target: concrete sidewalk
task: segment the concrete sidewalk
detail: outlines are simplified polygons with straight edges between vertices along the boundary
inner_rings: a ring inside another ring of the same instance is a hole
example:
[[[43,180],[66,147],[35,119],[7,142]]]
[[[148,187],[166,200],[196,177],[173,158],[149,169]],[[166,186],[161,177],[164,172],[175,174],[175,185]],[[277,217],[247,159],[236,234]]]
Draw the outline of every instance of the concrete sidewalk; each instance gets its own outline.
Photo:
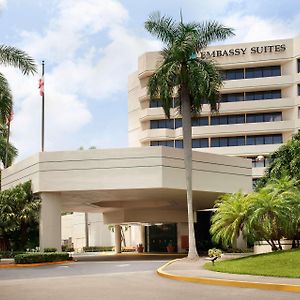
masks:
[[[300,279],[292,278],[276,277],[258,276],[248,275],[232,274],[210,271],[203,268],[204,264],[209,262],[203,258],[201,258],[196,262],[191,262],[184,259],[180,259],[174,260],[157,270],[157,273],[161,276],[176,280],[200,283],[212,284],[230,286],[236,286],[248,288],[258,288],[274,290],[283,290],[287,291],[300,292]]]

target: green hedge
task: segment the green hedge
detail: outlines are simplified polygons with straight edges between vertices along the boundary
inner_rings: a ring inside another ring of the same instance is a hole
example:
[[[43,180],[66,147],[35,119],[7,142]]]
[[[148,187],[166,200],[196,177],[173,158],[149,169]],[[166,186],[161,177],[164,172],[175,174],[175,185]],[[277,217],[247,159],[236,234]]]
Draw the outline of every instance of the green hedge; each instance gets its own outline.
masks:
[[[57,252],[57,249],[55,248],[44,248],[44,251],[42,252],[49,253]]]
[[[19,254],[23,254],[26,252],[22,251],[0,251],[0,256],[3,258],[13,258],[17,255]]]
[[[109,251],[113,251],[113,246],[91,246],[89,247],[83,247],[84,252],[100,252]]]
[[[15,256],[15,263],[20,264],[43,263],[41,262],[54,262],[68,260],[72,259],[70,258],[68,253],[58,252],[43,253],[41,252],[34,252],[32,253],[28,253],[20,254]]]

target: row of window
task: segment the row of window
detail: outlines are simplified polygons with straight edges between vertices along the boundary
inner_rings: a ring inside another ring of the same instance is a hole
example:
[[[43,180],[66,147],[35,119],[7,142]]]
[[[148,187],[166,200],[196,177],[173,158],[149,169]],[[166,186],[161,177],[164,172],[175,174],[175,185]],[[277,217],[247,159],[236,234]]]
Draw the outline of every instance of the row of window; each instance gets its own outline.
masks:
[[[259,100],[279,99],[283,96],[281,94],[281,90],[269,90],[265,91],[257,91],[253,92],[237,93],[221,94],[221,103],[246,101]]]
[[[244,114],[234,115],[230,115],[212,116],[211,119],[210,125],[218,125],[235,124],[250,123],[267,122],[282,121],[282,112],[273,112],[271,113]],[[162,128],[175,129],[182,127],[182,119],[163,119],[159,120],[150,120],[150,129],[158,129]],[[208,117],[202,117],[198,118],[192,118],[192,127],[199,126],[209,126],[209,121]]]
[[[233,102],[247,101],[258,100],[279,99],[282,97],[281,92],[281,90],[269,90],[265,91],[261,91],[237,93],[222,94],[221,96],[220,103]],[[161,103],[160,99],[154,99],[150,101],[149,107],[152,108],[162,107],[162,103]],[[172,106],[174,109],[175,105],[175,102],[177,100],[172,101]],[[298,86],[298,95],[300,95],[299,93],[300,89],[299,84]]]
[[[211,142],[210,147],[224,147],[237,146],[252,145],[275,144],[281,144],[283,141],[281,134],[271,134],[267,135],[243,136],[225,137],[221,137],[211,138]],[[149,146],[166,146],[170,147],[183,148],[183,140],[165,140],[163,141],[151,141]],[[208,138],[204,138],[200,139],[192,139],[192,148],[209,148],[209,143]]]
[[[211,138],[211,147],[222,147],[237,146],[252,145],[273,144],[278,144],[282,143],[282,135],[280,134],[274,134],[270,135],[264,135],[246,136],[227,137]]]
[[[231,80],[242,79],[255,78],[266,77],[281,76],[281,67],[279,66],[268,66],[264,67],[244,68],[237,69],[233,69],[221,71],[222,78],[225,80]]]

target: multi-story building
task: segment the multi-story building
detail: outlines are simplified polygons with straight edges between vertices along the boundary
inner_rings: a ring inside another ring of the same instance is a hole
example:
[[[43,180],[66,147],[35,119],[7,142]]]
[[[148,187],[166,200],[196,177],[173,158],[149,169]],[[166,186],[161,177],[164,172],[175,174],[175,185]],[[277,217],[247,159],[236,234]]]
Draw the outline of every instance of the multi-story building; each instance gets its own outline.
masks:
[[[251,158],[253,163],[253,180],[263,175],[264,170],[268,163],[268,155],[289,139],[300,127],[299,111],[300,103],[300,37],[292,39],[267,41],[207,47],[204,52],[197,54],[202,57],[213,59],[217,64],[223,75],[224,83],[221,93],[219,113],[212,115],[208,104],[204,104],[201,116],[195,116],[192,121],[192,145],[195,150],[232,156]],[[129,146],[156,146],[161,145],[179,148],[183,148],[182,135],[182,119],[176,109],[171,109],[171,119],[166,118],[159,99],[150,101],[147,91],[147,82],[161,59],[160,52],[149,52],[140,57],[138,63],[138,70],[129,77],[129,99],[128,103],[129,135]]]

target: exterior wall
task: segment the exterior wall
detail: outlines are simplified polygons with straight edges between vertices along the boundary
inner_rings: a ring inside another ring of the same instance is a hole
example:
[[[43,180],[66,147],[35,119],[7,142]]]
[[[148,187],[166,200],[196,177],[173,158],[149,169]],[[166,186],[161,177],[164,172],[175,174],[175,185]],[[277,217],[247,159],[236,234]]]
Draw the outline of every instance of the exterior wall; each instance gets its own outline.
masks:
[[[251,146],[210,147],[212,137],[222,137],[273,134],[282,134],[284,143],[300,129],[300,122],[298,118],[298,108],[300,104],[297,87],[300,82],[300,74],[297,69],[297,58],[300,58],[300,37],[294,39],[280,40],[208,47],[205,52],[214,53],[213,59],[221,70],[281,65],[281,76],[257,78],[230,80],[225,80],[221,93],[224,94],[229,93],[248,92],[281,89],[282,99],[244,101],[236,102],[221,103],[219,115],[276,112],[282,112],[282,121],[225,125],[213,125],[193,127],[192,133],[194,138],[209,138],[209,148],[193,148],[198,151],[225,155],[247,157],[256,157],[260,155],[266,156],[277,149],[281,144],[267,144]],[[175,140],[182,139],[182,129],[150,129],[150,120],[166,119],[162,107],[149,108],[149,97],[147,93],[147,80],[161,60],[160,52],[149,52],[139,57],[138,70],[130,78],[135,87],[135,95],[129,89],[129,101],[128,105],[129,123],[134,109],[135,121],[134,133],[129,129],[129,146],[149,146],[151,141]],[[209,125],[211,121],[209,106],[204,104],[201,116],[209,116]],[[265,168],[259,169],[253,168],[253,178],[261,177]],[[239,49],[239,55],[223,55],[225,50],[229,53],[230,49]],[[175,110],[171,108],[171,118],[178,118],[180,114]],[[264,48],[265,52],[258,54],[256,48],[266,46],[273,46]],[[135,123],[139,117],[139,126]],[[204,53],[198,55],[208,55]]]

